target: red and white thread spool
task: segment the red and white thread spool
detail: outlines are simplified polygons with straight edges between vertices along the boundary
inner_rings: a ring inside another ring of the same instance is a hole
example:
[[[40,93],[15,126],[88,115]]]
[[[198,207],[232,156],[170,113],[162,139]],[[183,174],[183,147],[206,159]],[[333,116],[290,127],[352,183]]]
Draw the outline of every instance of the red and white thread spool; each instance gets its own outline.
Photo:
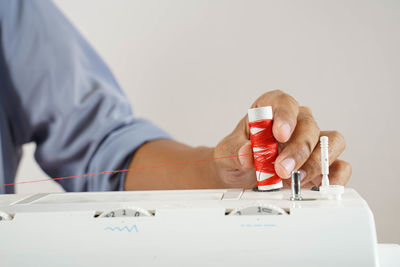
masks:
[[[254,162],[254,166],[256,171],[257,181],[257,186],[260,191],[272,190],[282,188],[282,179],[276,174],[274,165],[278,152],[278,145],[272,133],[273,118],[272,107],[270,106],[250,109],[248,111],[249,126],[250,138],[252,146]]]

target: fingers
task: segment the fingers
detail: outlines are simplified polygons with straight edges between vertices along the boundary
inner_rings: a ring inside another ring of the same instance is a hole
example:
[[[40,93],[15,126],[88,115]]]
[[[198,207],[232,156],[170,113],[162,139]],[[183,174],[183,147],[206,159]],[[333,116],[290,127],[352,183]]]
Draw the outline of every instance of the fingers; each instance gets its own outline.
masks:
[[[224,169],[235,170],[245,170],[253,168],[253,159],[252,152],[251,143],[246,132],[248,127],[246,127],[247,123],[247,116],[241,120],[234,131],[226,137],[216,146],[215,150],[214,155],[218,160],[217,162],[220,167]]]
[[[302,181],[302,184],[306,184],[321,174],[321,152],[320,145],[317,145],[311,155],[304,164],[301,168],[301,171],[304,172],[305,177]],[[335,131],[322,131],[319,136],[328,136],[329,140],[329,164],[336,161],[340,154],[344,151],[345,147],[345,140],[343,136],[339,132]]]
[[[342,160],[335,160],[330,167],[330,174],[329,176],[330,180],[330,184],[337,185],[343,185],[343,186],[347,184],[350,178],[352,173],[352,169],[351,165],[347,162]]]
[[[275,90],[267,93],[263,95],[254,102],[251,108],[266,106],[272,106],[273,110],[274,123],[273,126],[273,132],[275,139],[279,142],[283,143],[288,141],[294,130],[296,126],[299,107],[297,101],[291,96],[279,90]]]
[[[285,145],[285,146],[278,156],[275,162],[275,170],[278,175],[283,178],[289,178],[292,171],[297,169],[305,163],[312,153],[315,147],[318,142],[320,130],[315,121],[309,109],[305,107],[300,107],[299,110],[297,125],[289,141]]]
[[[273,107],[274,120],[273,129],[273,133],[278,142],[286,142],[290,137],[296,127],[299,109],[297,101],[292,97],[279,90],[274,90],[263,95],[253,103],[252,108],[265,106],[269,105]],[[234,169],[240,169],[244,170],[253,168],[253,161],[251,145],[249,139],[249,134],[248,119],[246,115],[239,123],[233,132],[221,141],[217,146],[215,152],[215,156],[217,157],[229,155],[240,155],[236,157],[220,159],[218,165],[223,168]]]
[[[273,129],[273,134],[275,138],[278,142],[283,143],[287,142],[291,136],[295,128],[297,123],[297,119],[299,108],[297,101],[292,97],[284,93],[277,101],[273,107],[274,120]]]
[[[252,188],[256,185],[255,172],[253,168],[253,157],[251,143],[246,134],[244,134],[247,122],[246,118],[244,118],[232,133],[223,139],[216,147],[214,151],[214,156],[217,160],[216,161],[217,169],[220,176],[224,183],[232,187],[239,188]]]
[[[249,141],[243,145],[239,150],[238,154],[238,158],[242,168],[246,170],[246,169],[250,169],[253,167],[254,163],[252,152],[252,149],[251,142]]]
[[[331,165],[331,172],[330,176],[332,184],[345,184],[349,180],[351,173],[351,166],[346,162],[336,159],[343,151],[345,147],[345,142],[343,136],[336,131],[320,132],[319,128],[313,117],[310,109],[306,107],[300,107],[295,99],[279,90],[274,90],[263,95],[254,102],[252,108],[267,106],[272,106],[274,118],[273,129],[274,138],[279,142],[280,152],[275,161],[275,170],[278,175],[283,178],[289,178],[292,171],[300,169],[302,176],[302,185],[320,184],[321,180],[320,149],[317,145],[321,134],[329,137],[329,157]],[[239,123],[233,132],[222,140],[216,147],[214,151],[214,156],[219,160],[216,162],[219,170],[225,172],[222,176],[230,178],[230,184],[239,183],[251,184],[255,182],[254,177],[254,165],[251,144],[249,138],[249,129],[247,115]]]
[[[352,173],[352,169],[351,165],[347,162],[342,160],[336,160],[331,164],[330,168],[330,172],[329,176],[330,184],[335,185],[341,185],[345,186],[348,182],[350,178]],[[321,175],[317,175],[314,179],[309,179],[309,181],[304,184],[304,187],[320,186],[321,184]]]

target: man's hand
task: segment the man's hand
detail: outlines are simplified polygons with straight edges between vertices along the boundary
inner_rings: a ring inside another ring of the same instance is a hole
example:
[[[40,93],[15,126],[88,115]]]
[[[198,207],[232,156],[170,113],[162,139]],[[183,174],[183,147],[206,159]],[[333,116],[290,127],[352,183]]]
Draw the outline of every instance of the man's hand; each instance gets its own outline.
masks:
[[[239,123],[235,130],[221,141],[215,148],[203,147],[193,147],[171,140],[155,140],[142,145],[135,153],[131,161],[125,183],[125,190],[165,189],[218,188],[234,187],[239,188],[253,188],[256,184],[256,177],[253,165],[252,151],[249,136],[248,120],[246,115]],[[320,132],[309,108],[300,107],[295,99],[281,91],[277,90],[265,93],[251,107],[272,106],[274,118],[273,133],[279,144],[280,152],[275,163],[275,168],[278,175],[284,179],[284,185],[290,185],[289,178],[291,171],[300,169],[303,179],[301,184],[309,186],[319,185],[321,181],[320,150],[318,143],[320,135],[325,135],[329,137],[330,180],[332,184],[346,184],[351,174],[351,167],[347,162],[337,159],[345,147],[345,141],[341,134],[335,131]]]
[[[300,106],[294,98],[279,90],[275,90],[264,94],[253,103],[252,108],[266,106],[272,106],[274,119],[273,128],[273,134],[279,145],[279,153],[275,163],[275,168],[276,172],[283,180],[284,185],[290,185],[290,175],[293,170],[301,170],[302,186],[319,186],[321,182],[320,150],[319,141],[319,136],[329,136],[330,184],[336,184],[345,185],[348,181],[351,175],[351,165],[348,163],[338,158],[345,148],[345,141],[342,135],[336,131],[321,131],[315,121],[309,108]],[[247,114],[239,123],[232,133],[223,139],[215,148],[214,153],[215,158],[222,157],[229,155],[240,155],[236,157],[216,160],[215,163],[218,174],[223,183],[230,187],[245,188],[253,188],[256,184],[256,178],[253,163],[251,144],[249,138],[249,132]]]

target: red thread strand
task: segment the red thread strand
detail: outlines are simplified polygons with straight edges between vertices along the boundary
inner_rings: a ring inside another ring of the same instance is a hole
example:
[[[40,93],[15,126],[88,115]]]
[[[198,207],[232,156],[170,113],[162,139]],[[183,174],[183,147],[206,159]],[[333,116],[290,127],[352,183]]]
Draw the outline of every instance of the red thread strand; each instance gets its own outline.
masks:
[[[212,158],[208,158],[196,160],[179,162],[168,163],[148,166],[143,166],[145,167],[127,169],[108,171],[100,172],[96,173],[92,173],[77,175],[61,177],[51,178],[36,180],[32,180],[5,184],[1,184],[0,187],[11,186],[13,186],[19,184],[35,183],[39,182],[52,181],[67,179],[86,177],[90,176],[107,174],[124,172],[133,171],[137,171],[141,170],[158,168],[165,167],[180,165],[189,164],[199,163],[209,161],[239,157],[250,156],[254,154],[255,153],[250,153],[252,154],[246,154],[234,155],[224,156]]]
[[[250,132],[250,138],[253,150],[253,154],[255,170],[258,172],[257,182],[257,186],[264,186],[273,185],[277,184],[281,182],[281,178],[276,174],[274,166],[275,160],[277,156],[278,152],[278,145],[274,137],[272,131],[273,119],[265,119],[263,120],[249,122]],[[273,176],[266,179],[261,180],[261,173],[269,174]]]

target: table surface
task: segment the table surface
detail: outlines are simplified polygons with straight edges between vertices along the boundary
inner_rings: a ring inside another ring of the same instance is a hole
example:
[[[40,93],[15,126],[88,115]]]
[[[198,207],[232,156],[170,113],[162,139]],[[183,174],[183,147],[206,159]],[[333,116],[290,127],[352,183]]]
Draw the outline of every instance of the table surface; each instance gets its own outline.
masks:
[[[380,266],[383,267],[399,267],[400,265],[400,245],[396,244],[378,244],[378,250],[380,262]]]

